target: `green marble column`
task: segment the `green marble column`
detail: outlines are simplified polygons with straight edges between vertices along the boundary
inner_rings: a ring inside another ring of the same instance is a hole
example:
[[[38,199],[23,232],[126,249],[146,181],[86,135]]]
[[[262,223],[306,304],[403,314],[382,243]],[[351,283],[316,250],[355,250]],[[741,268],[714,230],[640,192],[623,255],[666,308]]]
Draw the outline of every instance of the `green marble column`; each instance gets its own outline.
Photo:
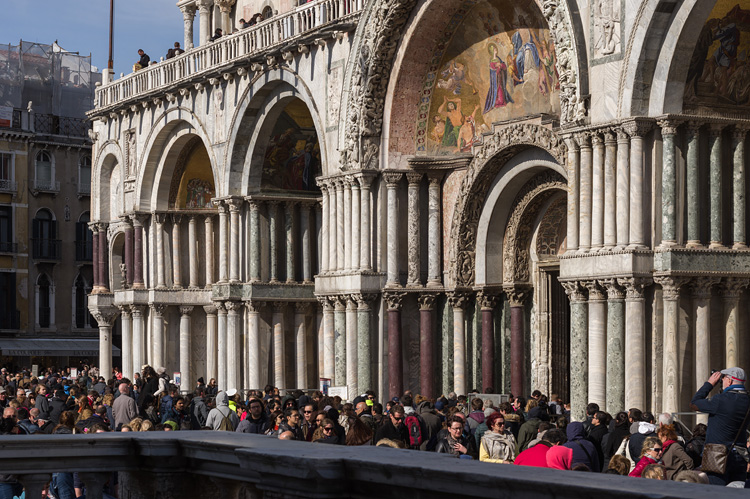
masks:
[[[612,414],[628,409],[624,406],[625,399],[625,309],[625,294],[623,288],[616,284],[615,279],[605,283],[608,298],[607,307],[607,362],[606,411]]]
[[[710,194],[710,243],[709,248],[719,248],[723,247],[722,240],[722,138],[722,125],[711,125],[709,138],[710,148],[710,172],[709,176]]]
[[[588,309],[585,290],[579,282],[564,282],[563,285],[570,300],[571,311],[570,324],[570,375],[571,421],[584,421],[586,405],[588,404]]]
[[[692,248],[701,247],[700,232],[700,199],[699,156],[700,124],[691,121],[687,128],[688,139],[687,146],[687,222],[687,247]]]
[[[358,336],[357,340],[358,356],[358,385],[361,391],[374,389],[372,378],[371,361],[372,357],[371,344],[371,305],[376,295],[354,295],[357,302],[357,328]]]
[[[736,127],[733,132],[733,238],[734,240],[733,249],[747,249],[745,228],[746,224],[745,171],[744,160],[745,149],[744,145],[747,129]]]
[[[677,124],[669,121],[660,122],[663,144],[662,169],[662,231],[661,246],[672,246],[676,244],[676,192],[675,137],[677,130]]]

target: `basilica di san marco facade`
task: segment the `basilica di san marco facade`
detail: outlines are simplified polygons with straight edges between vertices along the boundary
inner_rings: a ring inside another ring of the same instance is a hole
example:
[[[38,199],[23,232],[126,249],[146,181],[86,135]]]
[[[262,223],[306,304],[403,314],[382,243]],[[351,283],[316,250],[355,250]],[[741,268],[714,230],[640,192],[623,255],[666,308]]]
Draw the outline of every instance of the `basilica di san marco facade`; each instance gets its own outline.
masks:
[[[102,372],[120,366],[127,377],[147,363],[181,375],[181,386],[188,391],[199,377],[217,379],[220,388],[316,388],[323,377],[353,397],[371,388],[384,400],[409,389],[429,397],[472,390],[528,395],[534,388],[572,402],[573,418],[581,418],[589,401],[612,413],[631,407],[670,412],[687,411],[690,397],[715,367],[749,366],[747,287],[750,283],[745,149],[750,121],[750,1],[602,0],[590,3],[573,0],[316,0],[296,6],[256,0],[180,0],[174,14],[184,18],[186,53],[117,79],[105,75],[92,112],[94,139],[91,226],[94,233],[94,288],[87,303],[99,326]],[[263,10],[265,21],[243,29],[238,20]],[[231,34],[208,41],[216,26]],[[123,352],[112,362],[113,345]]]

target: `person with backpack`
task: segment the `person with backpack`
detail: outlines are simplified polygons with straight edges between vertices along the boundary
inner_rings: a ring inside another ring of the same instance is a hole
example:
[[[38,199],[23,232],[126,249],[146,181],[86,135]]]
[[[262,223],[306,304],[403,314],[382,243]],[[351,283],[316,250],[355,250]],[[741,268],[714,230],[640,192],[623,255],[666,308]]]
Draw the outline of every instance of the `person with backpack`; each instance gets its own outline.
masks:
[[[392,407],[388,416],[384,418],[384,423],[377,431],[374,442],[376,444],[383,439],[389,439],[395,441],[402,441],[405,447],[410,447],[410,436],[407,428],[404,423],[405,419],[405,411],[403,406],[397,404]]]
[[[418,414],[413,406],[413,399],[411,395],[407,394],[402,397],[401,401],[403,405],[405,413],[405,417],[404,424],[406,425],[409,435],[409,439],[408,448],[418,450],[422,450],[422,447],[426,445],[427,437],[427,430],[426,425],[422,417],[418,415]]]
[[[234,431],[239,423],[239,419],[235,412],[230,409],[228,403],[228,397],[225,391],[219,391],[216,397],[216,407],[209,412],[206,422],[206,426],[211,428],[216,431],[220,430],[225,431]]]

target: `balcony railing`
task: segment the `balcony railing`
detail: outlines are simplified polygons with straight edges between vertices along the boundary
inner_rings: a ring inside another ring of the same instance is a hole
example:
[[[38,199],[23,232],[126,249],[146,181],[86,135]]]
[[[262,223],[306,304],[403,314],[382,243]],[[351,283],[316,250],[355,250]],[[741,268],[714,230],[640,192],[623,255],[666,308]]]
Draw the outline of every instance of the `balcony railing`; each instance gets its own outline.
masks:
[[[85,119],[69,117],[65,117],[49,114],[35,114],[34,119],[35,131],[41,134],[60,135],[72,137],[88,137],[88,131],[91,127],[91,122]]]
[[[39,179],[34,179],[32,183],[33,189],[37,191],[46,192],[52,192],[56,193],[60,191],[60,182],[56,181]]]
[[[295,38],[337,21],[353,20],[363,7],[365,0],[317,0],[305,4],[287,13],[270,18],[240,32],[222,37],[216,42],[206,44],[188,51],[174,58],[143,69],[96,89],[95,100],[96,108],[104,108],[167,86],[189,77],[200,75],[221,66],[230,64],[256,55],[264,51],[288,44]]]
[[[12,180],[0,179],[0,192],[17,192],[17,182]]]
[[[33,258],[39,260],[44,260],[59,261],[61,258],[61,240],[53,239],[32,239]]]
[[[76,262],[88,262],[92,261],[92,241],[82,241],[78,240],[80,241],[76,241]]]
[[[17,253],[18,251],[18,247],[17,243],[0,241],[0,253]]]
[[[78,194],[83,196],[87,196],[90,195],[91,191],[91,183],[90,181],[86,181],[80,180],[78,186]]]

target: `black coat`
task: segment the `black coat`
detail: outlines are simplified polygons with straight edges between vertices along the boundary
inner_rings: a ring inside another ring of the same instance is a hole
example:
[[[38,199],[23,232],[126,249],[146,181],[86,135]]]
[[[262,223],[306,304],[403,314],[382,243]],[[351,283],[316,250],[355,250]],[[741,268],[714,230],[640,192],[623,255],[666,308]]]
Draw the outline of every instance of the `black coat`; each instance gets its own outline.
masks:
[[[376,444],[381,440],[385,438],[395,441],[402,441],[407,449],[410,444],[409,434],[405,424],[400,424],[399,428],[395,428],[389,417],[382,426],[378,430],[375,436],[374,443]]]
[[[55,397],[49,400],[49,413],[47,419],[55,424],[59,424],[60,414],[67,409],[67,405],[65,400]]]

